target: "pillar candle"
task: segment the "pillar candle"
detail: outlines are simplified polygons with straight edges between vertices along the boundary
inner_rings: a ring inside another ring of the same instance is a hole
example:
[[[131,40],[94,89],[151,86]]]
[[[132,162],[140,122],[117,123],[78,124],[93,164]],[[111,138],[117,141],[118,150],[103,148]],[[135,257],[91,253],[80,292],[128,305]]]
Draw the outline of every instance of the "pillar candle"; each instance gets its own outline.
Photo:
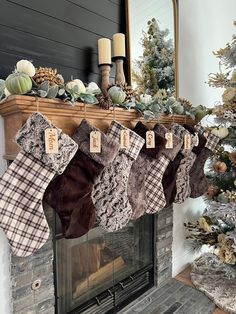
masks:
[[[113,35],[113,56],[116,57],[125,57],[126,53],[125,52],[125,35],[122,33],[117,33]]]
[[[100,38],[98,41],[98,63],[99,65],[104,64],[111,64],[111,40],[107,38]]]

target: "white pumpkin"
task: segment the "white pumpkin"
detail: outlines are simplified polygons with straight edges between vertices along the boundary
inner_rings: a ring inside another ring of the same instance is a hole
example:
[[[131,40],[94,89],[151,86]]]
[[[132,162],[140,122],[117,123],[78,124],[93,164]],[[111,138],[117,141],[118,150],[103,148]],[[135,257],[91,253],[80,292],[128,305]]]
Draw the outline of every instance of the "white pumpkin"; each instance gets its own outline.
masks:
[[[98,85],[94,82],[90,82],[87,87],[86,89],[87,93],[91,93],[91,94],[100,92],[100,89]]]
[[[215,128],[211,130],[211,133],[217,136],[221,139],[222,139],[228,136],[229,132],[227,128],[221,127],[219,128]]]
[[[17,62],[16,67],[17,72],[26,74],[31,77],[33,77],[34,76],[36,71],[34,66],[30,61],[26,60],[21,60]]]
[[[70,90],[74,90],[73,89],[76,85],[78,88],[78,93],[85,93],[86,91],[86,90],[85,86],[81,80],[77,79],[76,79],[74,80],[73,80],[69,82],[66,84],[66,88]]]
[[[150,104],[152,101],[152,96],[148,94],[141,94],[140,97],[140,102],[146,105]]]
[[[11,94],[5,86],[4,93],[6,98],[7,97],[11,95]]]

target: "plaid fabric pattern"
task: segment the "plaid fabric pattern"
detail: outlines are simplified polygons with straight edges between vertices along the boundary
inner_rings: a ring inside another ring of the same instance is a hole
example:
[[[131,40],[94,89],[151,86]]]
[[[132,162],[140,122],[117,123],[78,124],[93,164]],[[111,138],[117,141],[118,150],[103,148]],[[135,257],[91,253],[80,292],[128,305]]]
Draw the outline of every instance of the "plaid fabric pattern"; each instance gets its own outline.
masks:
[[[208,133],[207,138],[207,142],[205,146],[207,148],[212,151],[214,150],[218,143],[220,139],[219,137],[211,133]],[[201,133],[203,134],[205,131],[204,127],[202,127],[199,123],[195,128]]]
[[[201,133],[204,133],[205,131],[204,127],[199,124],[198,123],[195,127],[196,130]]]
[[[128,149],[119,149],[123,152],[131,157],[135,160],[139,154],[139,153],[145,142],[145,140],[137,134],[131,130],[129,128],[130,140],[130,148]],[[121,130],[126,130],[127,128],[119,123],[113,120],[106,134],[110,136],[119,141],[120,139]]]
[[[23,151],[20,151],[16,158],[4,174],[0,181],[0,225],[6,233],[13,254],[19,256],[28,256],[40,248],[47,240],[49,236],[49,228],[43,212],[42,203],[43,194],[48,184],[53,177],[55,173],[52,169],[48,167],[42,162],[36,159],[31,155]]]
[[[220,138],[211,133],[209,133],[207,138],[207,142],[205,146],[207,148],[212,151],[214,150],[218,143],[220,139]]]
[[[145,182],[146,193],[147,199],[147,208],[146,213],[152,214],[157,212],[164,208],[166,204],[163,187],[162,184],[162,178],[165,171],[170,161],[168,158],[163,155],[161,155],[158,160],[152,160],[149,166],[147,176]]]

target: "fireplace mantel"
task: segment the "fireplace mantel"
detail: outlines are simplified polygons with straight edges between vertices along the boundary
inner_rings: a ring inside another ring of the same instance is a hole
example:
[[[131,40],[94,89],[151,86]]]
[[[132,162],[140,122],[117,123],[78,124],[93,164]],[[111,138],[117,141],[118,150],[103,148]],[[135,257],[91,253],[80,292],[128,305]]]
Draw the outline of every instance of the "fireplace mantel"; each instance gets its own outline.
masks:
[[[100,106],[81,103],[77,103],[73,106],[58,99],[51,99],[28,96],[12,95],[0,104],[0,115],[2,115],[4,119],[5,147],[5,153],[4,158],[8,160],[13,160],[19,151],[19,147],[14,142],[14,137],[17,132],[33,112],[38,111],[47,116],[57,127],[62,129],[67,135],[72,135],[74,131],[82,119],[85,118],[89,120],[93,125],[105,132],[112,120],[116,120],[128,127],[132,128],[139,121],[145,122],[136,110],[132,109],[128,110],[122,108],[118,108],[106,110],[100,108]],[[150,127],[157,123],[161,123],[167,126],[173,122],[181,124],[185,123],[191,125],[196,123],[189,117],[181,115],[168,115],[161,114],[159,119],[155,119],[147,123]]]
[[[59,100],[54,100],[25,96],[11,96],[0,104],[0,114],[4,118],[5,138],[5,159],[9,160],[13,160],[19,151],[19,147],[14,142],[14,138],[16,133],[21,127],[32,112],[39,111],[46,116],[57,126],[70,136],[74,131],[82,119],[86,118],[95,126],[104,131],[105,131],[113,119],[132,129],[139,120],[145,123],[151,128],[155,123],[161,123],[167,126],[174,122],[181,124],[195,125],[195,122],[190,118],[185,116],[177,115],[169,116],[161,115],[160,118],[147,123],[139,115],[135,110],[127,110],[119,108],[104,110],[95,105],[77,103],[73,106]],[[54,240],[54,250],[51,238],[46,245],[32,256],[22,259],[12,256],[11,261],[12,265],[11,269],[14,313],[25,313],[26,310],[37,310],[48,309],[48,313],[54,313],[54,305],[56,305],[55,311],[58,313],[57,304],[57,300],[54,295],[54,277],[56,266],[55,250],[56,238],[55,230],[53,230],[52,237]],[[173,211],[172,207],[170,207],[153,216],[153,237],[154,269],[150,271],[155,286],[161,286],[172,277],[172,255]],[[54,225],[52,220],[56,221],[51,209],[45,208],[50,226]],[[40,281],[41,285],[39,289],[35,291],[32,288],[35,281]],[[97,312],[100,305],[94,297],[94,309],[93,313]],[[27,298],[20,292],[27,287],[28,294]],[[54,268],[51,266],[54,260]],[[123,288],[123,282],[119,283]]]

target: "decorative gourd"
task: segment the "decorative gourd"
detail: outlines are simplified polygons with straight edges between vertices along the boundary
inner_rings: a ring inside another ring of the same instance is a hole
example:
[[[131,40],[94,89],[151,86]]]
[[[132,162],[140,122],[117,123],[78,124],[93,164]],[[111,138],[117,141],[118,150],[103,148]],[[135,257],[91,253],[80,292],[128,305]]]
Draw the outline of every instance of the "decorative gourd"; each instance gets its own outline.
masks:
[[[184,113],[184,108],[179,102],[175,102],[172,107],[173,113],[178,114],[180,115]]]
[[[100,88],[98,86],[95,82],[90,82],[87,87],[86,90],[87,93],[94,94],[100,94],[101,92]]]
[[[153,100],[151,95],[147,94],[141,94],[140,97],[140,102],[143,104],[147,105],[151,103],[152,101]]]
[[[229,132],[227,128],[220,127],[222,128],[213,128],[211,131],[211,133],[217,136],[221,139],[222,139],[228,136]]]
[[[5,97],[7,97],[11,95],[11,94],[5,86],[4,93]]]
[[[31,77],[33,77],[34,76],[36,71],[34,66],[30,61],[26,60],[21,60],[17,62],[16,67],[17,72],[26,74]]]
[[[8,76],[5,83],[7,90],[13,95],[20,94],[24,94],[28,92],[32,89],[32,82],[31,78],[27,75],[22,73],[13,73]]]
[[[120,104],[124,102],[126,97],[125,91],[124,93],[121,88],[116,86],[112,86],[108,91],[109,95],[111,99],[114,104]]]
[[[69,82],[66,84],[66,88],[69,90],[74,90],[75,86],[76,88],[76,93],[80,94],[81,93],[85,93],[86,91],[86,90],[85,86],[81,80],[77,79],[73,80]]]

